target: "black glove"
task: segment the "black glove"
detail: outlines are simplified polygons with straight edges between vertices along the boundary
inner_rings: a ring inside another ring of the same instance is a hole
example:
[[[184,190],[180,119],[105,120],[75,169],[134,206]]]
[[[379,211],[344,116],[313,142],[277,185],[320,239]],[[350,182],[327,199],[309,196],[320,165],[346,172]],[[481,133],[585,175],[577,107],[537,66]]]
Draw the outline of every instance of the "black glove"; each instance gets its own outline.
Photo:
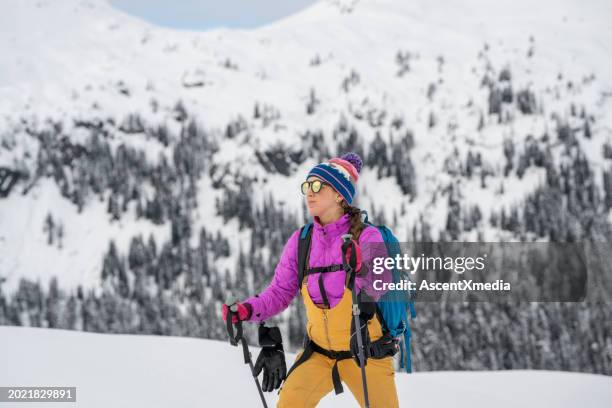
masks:
[[[287,371],[281,334],[278,327],[265,327],[262,323],[259,327],[259,342],[262,349],[255,363],[253,375],[258,376],[263,370],[262,391],[269,392],[279,388],[286,375]]]
[[[399,350],[399,339],[394,338],[389,332],[383,334],[381,338],[376,341],[371,343],[370,352],[371,356],[380,356],[377,358],[383,358],[388,356],[393,357]]]
[[[365,293],[361,293],[361,300],[359,304],[360,313],[359,318],[359,324],[364,352],[364,365],[367,365],[367,359],[371,356],[370,352],[371,344],[368,328],[368,322],[374,315],[376,311],[376,305],[373,299],[369,298]],[[350,349],[352,355],[358,366],[361,367],[359,359],[359,351],[357,333],[355,326],[355,320],[354,316],[351,316],[351,326]]]

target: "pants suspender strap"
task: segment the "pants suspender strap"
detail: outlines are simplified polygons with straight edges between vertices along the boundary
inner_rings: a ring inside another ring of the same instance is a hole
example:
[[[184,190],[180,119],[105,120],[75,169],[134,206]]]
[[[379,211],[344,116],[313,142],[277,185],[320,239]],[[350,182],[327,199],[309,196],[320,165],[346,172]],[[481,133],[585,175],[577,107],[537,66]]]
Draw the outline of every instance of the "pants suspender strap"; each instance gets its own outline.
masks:
[[[319,288],[321,295],[323,299],[324,304],[328,309],[330,306],[329,299],[328,299],[325,288],[324,289],[323,277],[323,273],[319,274],[318,283]]]
[[[343,387],[341,382],[337,365],[338,361],[352,358],[351,352],[347,350],[348,351],[340,351],[328,350],[323,348],[317,344],[311,341],[312,346],[313,350],[328,357],[335,360],[332,370],[332,379],[336,396],[337,394],[343,393]]]

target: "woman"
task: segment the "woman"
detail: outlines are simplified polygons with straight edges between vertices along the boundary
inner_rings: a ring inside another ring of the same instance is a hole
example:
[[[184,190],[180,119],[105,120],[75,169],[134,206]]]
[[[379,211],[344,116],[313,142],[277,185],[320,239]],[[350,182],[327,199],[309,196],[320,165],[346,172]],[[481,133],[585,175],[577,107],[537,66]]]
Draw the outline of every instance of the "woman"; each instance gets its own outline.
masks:
[[[298,283],[298,245],[301,229],[296,230],[288,240],[270,285],[261,293],[236,304],[237,313],[232,318],[248,321],[263,321],[286,309],[299,290],[302,295],[307,315],[307,340],[304,349],[298,356],[279,393],[278,407],[313,407],[330,391],[342,392],[341,380],[346,384],[361,406],[365,405],[361,371],[357,354],[357,338],[353,322],[351,290],[347,287],[346,273],[342,268],[342,235],[349,233],[362,249],[366,243],[383,243],[381,235],[377,228],[362,224],[360,209],[351,206],[362,165],[361,158],[353,152],[317,165],[310,170],[302,187],[313,222],[309,257],[306,262],[307,272],[303,281]],[[373,351],[365,363],[369,402],[372,407],[399,407],[394,378],[395,374],[392,355],[396,352],[396,345],[387,335],[383,336],[382,326],[373,303],[382,293],[372,288],[373,274],[367,267],[353,281],[362,301],[360,330],[369,350],[384,350],[376,355]],[[361,255],[364,266],[376,256],[386,256],[386,253],[375,253],[382,245],[365,246],[372,251],[363,250]],[[222,314],[225,321],[228,307],[224,304]],[[323,267],[329,267],[323,272],[316,271]],[[278,388],[281,378],[273,388]],[[382,280],[389,281],[389,275]]]

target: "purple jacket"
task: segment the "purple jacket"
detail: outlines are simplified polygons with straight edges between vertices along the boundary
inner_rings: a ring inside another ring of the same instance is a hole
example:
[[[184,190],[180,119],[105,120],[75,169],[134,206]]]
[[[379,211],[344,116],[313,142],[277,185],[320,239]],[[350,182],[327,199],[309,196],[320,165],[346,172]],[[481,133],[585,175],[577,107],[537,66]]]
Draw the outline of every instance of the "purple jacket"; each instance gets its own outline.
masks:
[[[279,313],[287,308],[299,290],[297,264],[297,253],[300,228],[291,235],[285,246],[271,282],[260,294],[250,297],[244,301],[252,305],[251,321],[263,321]],[[344,215],[334,222],[324,226],[319,223],[318,217],[314,218],[309,263],[310,268],[342,264],[342,257],[341,252],[342,240],[341,236],[349,231],[350,225],[348,215]],[[372,226],[367,226],[360,234],[359,243],[362,250],[362,262],[366,264],[375,257],[386,257],[387,253],[383,245],[363,245],[369,243],[383,243],[383,239],[378,229]],[[332,308],[340,301],[344,293],[346,272],[342,270],[332,272],[323,273],[323,281],[327,297]],[[356,276],[356,287],[358,291],[365,286],[366,294],[377,300],[385,291],[374,290],[372,282],[379,279],[385,282],[391,282],[391,274],[389,270],[385,270],[382,274],[374,274],[371,270],[371,261],[370,266],[365,276]],[[318,280],[320,273],[316,273],[307,276],[307,290],[314,303],[323,305],[323,298],[319,289]]]

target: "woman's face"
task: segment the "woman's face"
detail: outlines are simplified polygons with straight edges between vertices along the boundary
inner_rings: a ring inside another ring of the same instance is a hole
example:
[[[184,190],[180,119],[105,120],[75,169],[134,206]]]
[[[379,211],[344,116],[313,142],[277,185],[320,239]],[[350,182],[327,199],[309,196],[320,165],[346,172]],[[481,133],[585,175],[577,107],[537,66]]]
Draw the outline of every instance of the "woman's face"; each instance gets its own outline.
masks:
[[[316,194],[309,188],[305,196],[307,206],[311,215],[313,216],[321,216],[329,211],[333,211],[340,205],[338,201],[340,199],[340,195],[329,185],[325,184]],[[321,180],[314,176],[310,176],[307,181]]]

